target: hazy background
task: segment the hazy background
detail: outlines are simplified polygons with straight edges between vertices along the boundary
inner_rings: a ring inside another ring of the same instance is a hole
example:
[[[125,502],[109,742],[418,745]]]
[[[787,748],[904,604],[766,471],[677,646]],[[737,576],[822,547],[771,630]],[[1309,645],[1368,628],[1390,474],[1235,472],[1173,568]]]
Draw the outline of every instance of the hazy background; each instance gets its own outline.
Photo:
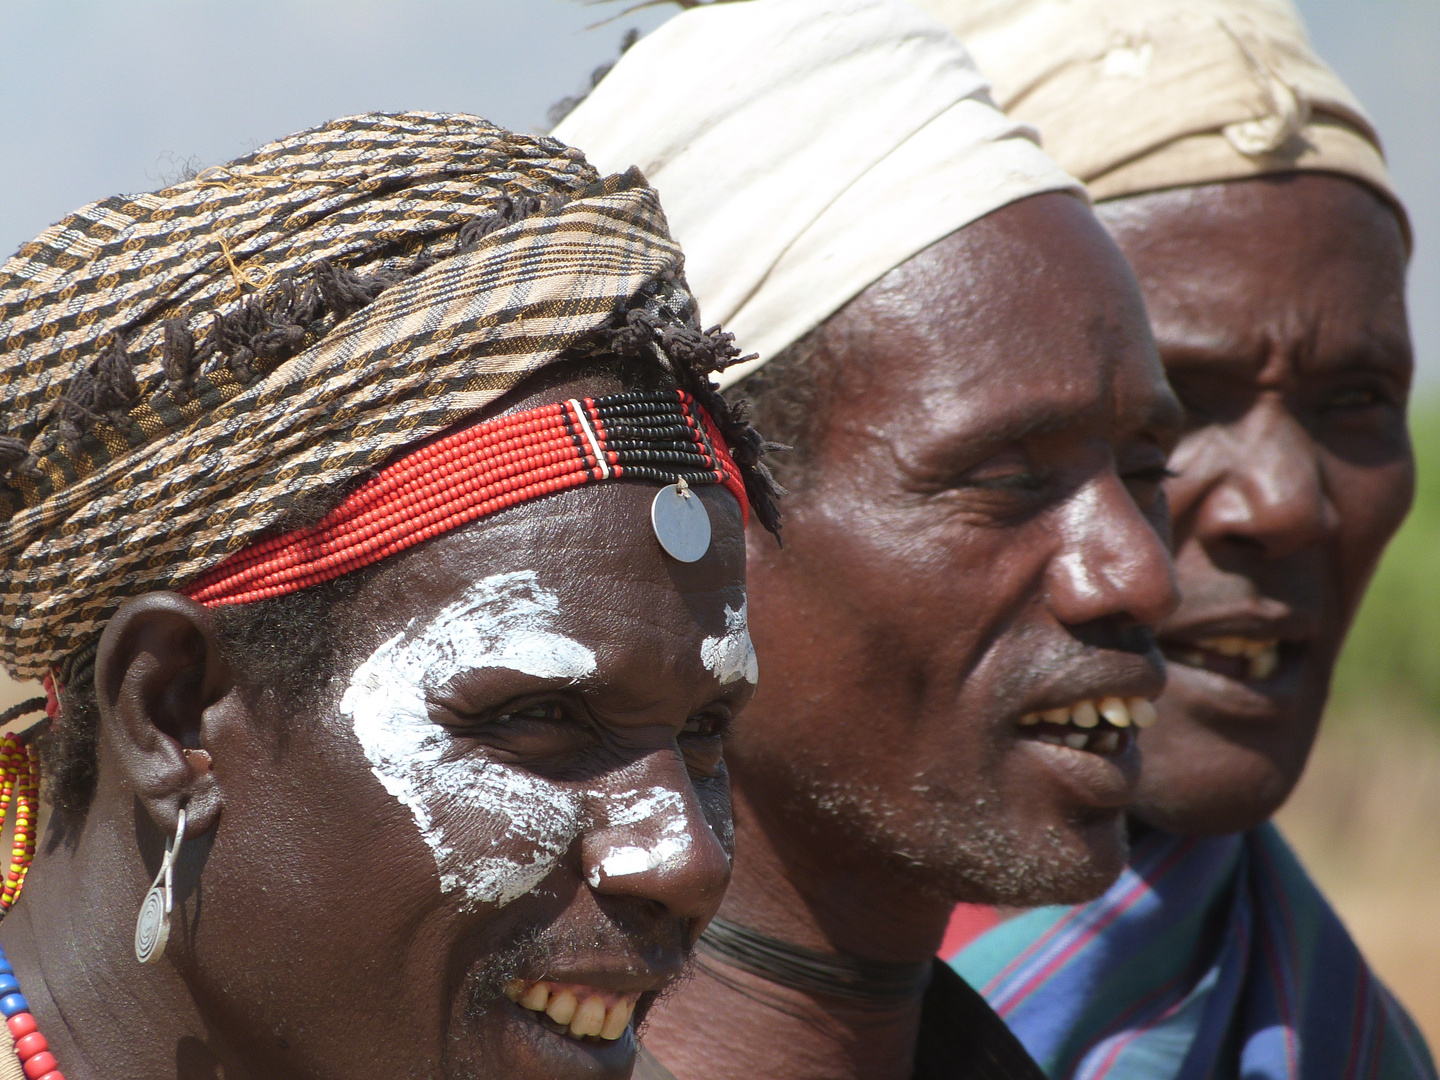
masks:
[[[514,129],[542,130],[549,105],[586,87],[590,70],[614,56],[626,28],[651,29],[674,13],[669,6],[635,14],[591,31],[585,27],[624,6],[585,7],[577,0],[342,0],[91,0],[0,0],[0,258],[75,207],[110,194],[156,189],[191,166],[221,163],[289,132],[359,111],[413,109],[474,112]],[[1440,688],[1440,0],[1299,0],[1319,50],[1349,82],[1378,124],[1401,195],[1410,208],[1417,244],[1409,289],[1420,376],[1413,424],[1421,460],[1421,492],[1416,511],[1386,558],[1342,664],[1334,705],[1308,775],[1280,821],[1380,971],[1440,1047]]]

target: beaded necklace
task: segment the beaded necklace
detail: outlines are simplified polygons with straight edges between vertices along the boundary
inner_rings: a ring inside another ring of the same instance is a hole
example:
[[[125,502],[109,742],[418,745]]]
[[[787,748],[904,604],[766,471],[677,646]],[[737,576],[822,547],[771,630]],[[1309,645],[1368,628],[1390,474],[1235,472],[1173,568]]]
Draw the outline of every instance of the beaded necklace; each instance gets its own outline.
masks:
[[[0,917],[9,910],[19,895],[35,853],[35,835],[39,803],[39,761],[30,737],[36,728],[21,734],[9,733],[0,738],[0,829],[4,824],[13,803],[15,813],[10,867],[0,894]],[[0,947],[0,1014],[6,1021],[0,1036],[0,1080],[65,1080],[43,1034],[39,1030],[14,971]],[[28,713],[43,709],[52,716],[58,709],[50,679],[45,682],[49,697],[25,702],[0,716],[0,723],[6,723]]]

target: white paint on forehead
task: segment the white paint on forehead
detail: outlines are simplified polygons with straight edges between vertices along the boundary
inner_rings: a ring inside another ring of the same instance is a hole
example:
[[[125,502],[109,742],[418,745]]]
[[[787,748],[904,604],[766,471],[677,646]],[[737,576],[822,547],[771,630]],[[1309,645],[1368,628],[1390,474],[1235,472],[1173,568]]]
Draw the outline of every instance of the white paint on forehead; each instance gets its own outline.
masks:
[[[752,684],[758,683],[758,662],[748,630],[747,616],[748,600],[737,611],[726,605],[726,631],[723,636],[708,637],[701,643],[701,659],[707,669],[711,671],[721,685],[727,685],[742,678]]]
[[[645,791],[634,790],[612,796],[607,823],[613,828],[646,823],[657,839],[649,846],[625,845],[612,847],[589,872],[587,879],[592,888],[598,888],[605,879],[644,873],[665,866],[685,854],[691,846],[690,822],[681,793],[655,785]]]
[[[581,679],[596,671],[594,652],[556,630],[554,622],[561,609],[557,595],[540,587],[533,570],[492,575],[478,582],[417,631],[414,622],[383,644],[354,672],[339,711],[350,720],[374,773],[388,792],[409,809],[436,862],[444,892],[461,891],[470,903],[504,905],[537,887],[569,849],[581,830],[581,796],[560,786],[476,755],[447,760],[451,736],[429,718],[426,695],[464,671],[500,667],[542,678]],[[484,856],[456,848],[463,840],[484,832],[489,818],[497,842],[520,853]]]

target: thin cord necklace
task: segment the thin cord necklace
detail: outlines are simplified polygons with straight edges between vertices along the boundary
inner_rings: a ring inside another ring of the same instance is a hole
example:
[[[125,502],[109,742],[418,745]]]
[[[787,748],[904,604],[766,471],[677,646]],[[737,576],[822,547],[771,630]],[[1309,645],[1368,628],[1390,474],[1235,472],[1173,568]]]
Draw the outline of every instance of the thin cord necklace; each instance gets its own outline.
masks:
[[[895,1005],[922,995],[929,984],[932,962],[906,963],[875,961],[844,954],[824,953],[785,942],[716,916],[701,936],[697,945],[699,952],[774,983],[811,995],[829,997],[876,1006]]]

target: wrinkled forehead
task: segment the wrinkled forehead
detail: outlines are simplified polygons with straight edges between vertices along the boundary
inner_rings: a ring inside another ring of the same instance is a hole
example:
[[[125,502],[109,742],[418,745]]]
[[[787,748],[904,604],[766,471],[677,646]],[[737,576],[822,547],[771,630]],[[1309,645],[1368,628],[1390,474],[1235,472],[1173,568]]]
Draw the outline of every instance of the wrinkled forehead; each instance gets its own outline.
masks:
[[[705,556],[693,563],[680,563],[662,551],[651,524],[650,508],[659,487],[645,484],[619,483],[552,494],[434,539],[382,567],[355,596],[344,615],[356,629],[353,645],[360,654],[404,628],[419,629],[444,620],[469,621],[526,617],[547,631],[564,635],[605,661],[648,652],[658,657],[694,652],[705,638],[726,630],[726,609],[737,610],[744,605],[744,546],[740,510],[732,495],[718,487],[695,490],[711,521],[712,539]]]
[[[1395,210],[1364,184],[1345,177],[1320,173],[1248,179],[1132,196],[1099,204],[1096,211],[1118,240],[1140,277],[1151,319],[1170,349],[1166,362],[1176,363],[1175,346],[1190,348],[1197,355],[1249,355],[1270,339],[1304,338],[1311,351],[1348,360],[1350,354],[1388,354],[1398,368],[1408,367],[1409,351],[1404,295],[1407,250]]]
[[[1009,206],[941,241],[894,271],[836,317],[833,330],[843,346],[847,375],[842,397],[864,405],[872,417],[888,416],[897,431],[1004,439],[1108,419],[1117,385],[1134,383],[1145,408],[1162,395],[1153,342],[1134,278],[1116,246],[1083,203],[1056,194]]]

